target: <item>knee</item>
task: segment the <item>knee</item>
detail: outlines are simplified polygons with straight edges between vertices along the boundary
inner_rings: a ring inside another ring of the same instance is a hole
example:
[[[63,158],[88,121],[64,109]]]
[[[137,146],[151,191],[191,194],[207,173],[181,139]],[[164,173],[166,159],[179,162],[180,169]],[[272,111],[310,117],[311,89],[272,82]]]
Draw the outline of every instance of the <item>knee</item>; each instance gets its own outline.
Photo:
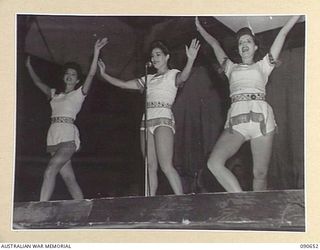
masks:
[[[64,181],[67,185],[70,184],[72,184],[76,182],[75,176],[71,174],[63,174],[65,175],[61,175]]]
[[[160,163],[160,167],[162,171],[164,174],[168,174],[174,169],[173,164],[171,164],[168,162],[163,161],[161,162]]]
[[[158,166],[157,162],[152,160],[148,162],[148,168],[150,172],[157,172]]]
[[[224,167],[225,161],[225,160],[220,159],[217,155],[213,154],[209,157],[209,158],[207,162],[207,166],[210,171],[215,175],[216,174]]]
[[[58,173],[58,169],[56,169],[56,168],[49,165],[45,171],[44,173],[44,177],[45,179],[49,179],[56,176]]]

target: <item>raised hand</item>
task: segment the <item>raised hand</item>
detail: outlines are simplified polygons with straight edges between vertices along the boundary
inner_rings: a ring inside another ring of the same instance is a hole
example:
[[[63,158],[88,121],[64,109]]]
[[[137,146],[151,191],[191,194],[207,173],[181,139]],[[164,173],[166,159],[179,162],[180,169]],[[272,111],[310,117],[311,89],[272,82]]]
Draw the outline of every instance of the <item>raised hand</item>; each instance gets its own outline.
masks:
[[[186,50],[186,52],[188,59],[195,60],[196,57],[200,47],[200,45],[199,41],[195,38],[196,39],[193,39],[189,47],[185,46]]]
[[[50,87],[45,84],[39,77],[34,70],[31,64],[31,60],[29,55],[26,60],[26,67],[32,79],[34,84],[48,97],[52,96],[51,95],[51,91]]]
[[[100,74],[106,73],[105,72],[106,67],[104,61],[103,63],[102,59],[99,59],[98,61],[99,71],[100,69]]]
[[[297,15],[296,16],[292,16],[280,30],[273,43],[269,51],[272,56],[273,56],[274,60],[278,60],[278,58],[283,46],[287,35],[301,16]]]
[[[85,80],[82,88],[82,92],[85,94],[87,94],[91,86],[92,82],[92,80],[96,72],[97,68],[97,62],[99,57],[100,51],[108,42],[108,39],[106,38],[102,38],[104,39],[99,39],[95,42],[94,49],[94,54],[91,65],[89,71]]]
[[[100,52],[100,51],[108,42],[108,38],[104,37],[106,38],[100,39],[98,39],[95,44],[95,52]]]

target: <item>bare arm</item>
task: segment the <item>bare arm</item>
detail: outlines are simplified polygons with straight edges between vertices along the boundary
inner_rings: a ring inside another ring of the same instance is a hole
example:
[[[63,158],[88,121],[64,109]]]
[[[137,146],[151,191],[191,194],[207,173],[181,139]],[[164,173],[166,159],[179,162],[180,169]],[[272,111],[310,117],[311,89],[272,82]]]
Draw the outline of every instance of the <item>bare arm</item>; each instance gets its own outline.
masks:
[[[30,60],[30,56],[29,55],[26,62],[26,66],[30,75],[32,79],[34,84],[49,98],[51,97],[51,88],[42,82],[41,80],[35,72],[31,64]]]
[[[104,63],[101,59],[98,60],[98,64],[100,71],[100,73],[103,79],[104,79],[111,84],[118,87],[125,89],[139,89],[137,82],[137,80],[133,79],[135,80],[124,81],[120,79],[114,77],[110,75],[105,72],[106,67]]]
[[[186,45],[187,62],[184,68],[181,73],[178,74],[176,80],[176,86],[178,87],[188,79],[191,72],[191,71],[194,61],[195,60],[200,47],[199,41],[197,39],[193,39],[189,47],[189,49]]]
[[[288,21],[281,29],[275,39],[270,49],[270,52],[274,59],[275,60],[277,60],[281,51],[282,48],[285,40],[288,33],[289,32],[300,17],[301,16],[292,16]]]
[[[202,27],[198,18],[197,16],[195,20],[196,27],[198,31],[201,35],[210,45],[213,49],[218,61],[220,64],[221,65],[227,57],[226,53],[224,51],[217,40],[212,36]]]
[[[87,76],[85,80],[83,85],[82,90],[84,94],[87,94],[91,86],[92,82],[92,80],[96,72],[97,68],[97,64],[100,51],[108,42],[107,38],[103,38],[102,40],[98,39],[95,44],[94,49],[94,53],[92,62]]]

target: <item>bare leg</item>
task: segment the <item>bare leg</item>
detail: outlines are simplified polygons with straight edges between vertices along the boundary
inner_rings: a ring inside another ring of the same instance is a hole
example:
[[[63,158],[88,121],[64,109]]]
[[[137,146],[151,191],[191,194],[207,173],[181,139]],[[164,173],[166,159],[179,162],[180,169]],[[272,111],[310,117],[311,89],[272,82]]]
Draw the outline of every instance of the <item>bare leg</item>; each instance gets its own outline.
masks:
[[[225,130],[224,130],[217,142],[213,150],[210,155],[209,159],[207,163],[209,169],[212,173],[217,179],[220,184],[224,187],[226,191],[231,192],[238,192],[242,191],[242,190],[238,181],[231,171],[225,167],[225,163],[227,159],[228,159],[237,152],[245,140],[243,136],[239,133],[235,131],[231,133]]]
[[[71,195],[73,199],[78,200],[84,199],[83,198],[83,194],[80,187],[77,182],[76,179],[72,166],[71,161],[70,159],[65,165],[61,168],[60,173]]]
[[[75,148],[66,147],[62,147],[52,156],[45,171],[40,195],[40,201],[48,201],[50,198],[53,192],[55,186],[56,176],[62,167],[70,160],[72,156],[75,151]]]
[[[259,191],[266,190],[267,188],[267,177],[268,169],[272,151],[272,146],[274,133],[272,132],[265,136],[261,136],[257,138],[251,140],[251,146],[253,161],[253,177],[254,175],[253,184],[253,190],[255,191]]]
[[[183,194],[183,190],[181,181],[180,177],[178,173],[174,167],[172,162],[173,158],[174,135],[172,129],[168,127],[162,126],[155,129],[155,142],[157,155],[159,162],[161,168],[168,180],[175,194],[179,195]]]
[[[146,188],[150,188],[150,195],[155,197],[157,189],[158,185],[158,178],[157,174],[158,168],[158,162],[156,153],[155,148],[154,137],[148,130],[148,170],[149,184],[150,186]],[[141,131],[140,137],[141,145],[141,149],[144,157],[145,155],[145,138],[144,131]]]

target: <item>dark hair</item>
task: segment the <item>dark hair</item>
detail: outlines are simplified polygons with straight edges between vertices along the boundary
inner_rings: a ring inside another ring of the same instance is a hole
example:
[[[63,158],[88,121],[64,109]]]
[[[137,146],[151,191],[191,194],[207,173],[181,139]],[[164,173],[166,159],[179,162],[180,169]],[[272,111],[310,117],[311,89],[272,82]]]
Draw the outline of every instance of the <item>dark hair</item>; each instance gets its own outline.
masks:
[[[240,37],[244,35],[250,35],[252,37],[255,44],[256,45],[259,47],[259,42],[255,35],[253,34],[251,29],[249,27],[246,27],[242,28],[239,30],[238,31],[236,34],[236,39],[238,43],[240,38]]]
[[[77,77],[78,75],[79,82],[76,86],[75,89],[79,88],[82,84],[83,76],[82,72],[81,67],[78,63],[74,62],[68,62],[64,64],[62,70],[62,78],[63,76],[68,69],[74,69],[77,73]]]
[[[252,31],[249,27],[245,27],[238,30],[237,34],[236,32],[237,47],[240,37],[244,35],[248,35],[251,36],[255,44],[258,48],[254,55],[254,61],[256,62],[262,58],[264,53],[259,40],[252,32]]]
[[[150,56],[153,50],[153,49],[158,48],[166,55],[169,55],[170,56],[168,61],[167,64],[168,68],[171,69],[170,58],[171,60],[171,53],[167,45],[164,41],[160,40],[156,40],[152,42],[150,46],[149,53],[149,58],[150,60]]]
[[[168,47],[165,42],[160,40],[155,40],[157,41],[153,41],[150,46],[149,54],[151,54],[153,49],[158,48],[162,50],[165,55],[170,55],[170,51]]]

